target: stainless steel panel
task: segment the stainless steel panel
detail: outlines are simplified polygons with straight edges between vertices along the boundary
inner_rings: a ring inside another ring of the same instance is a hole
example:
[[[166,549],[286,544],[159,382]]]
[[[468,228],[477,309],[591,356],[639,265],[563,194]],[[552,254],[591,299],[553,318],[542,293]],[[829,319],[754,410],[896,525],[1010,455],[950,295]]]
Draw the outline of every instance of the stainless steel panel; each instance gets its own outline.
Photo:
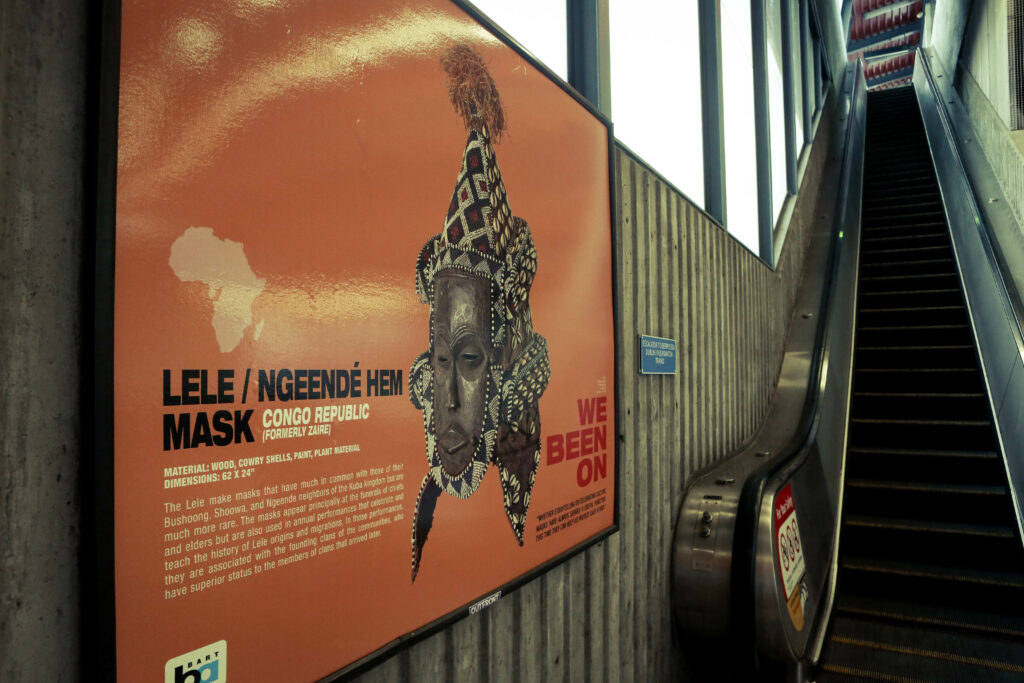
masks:
[[[926,51],[919,51],[915,69],[914,82],[942,195],[954,251],[1000,441],[1017,516],[1018,528],[1024,531],[1024,516],[1020,498],[1024,490],[1024,453],[1019,446],[1024,440],[1024,373],[1019,371],[1024,359],[1024,345],[1020,327],[998,265],[983,216],[977,205],[961,159],[947,108],[960,106],[949,75],[942,72],[941,62],[931,59]]]
[[[832,286],[819,386],[807,389],[818,393],[818,411],[807,444],[766,483],[759,513],[756,558],[756,629],[759,653],[772,660],[813,661],[818,656],[834,590],[834,568],[838,546],[838,535],[852,371],[860,234],[860,222],[866,106],[866,90],[861,70],[847,73],[843,93],[850,103],[847,139],[836,228],[839,252]],[[804,625],[798,630],[791,619],[784,594],[775,533],[774,504],[777,493],[790,483],[798,518],[804,518],[800,528],[806,567],[807,594],[802,598]]]
[[[856,134],[848,138],[842,186],[852,186],[847,192],[848,200],[828,209],[832,219],[813,223],[802,288],[795,279],[785,282],[784,300],[796,300],[777,391],[761,430],[747,447],[697,479],[687,493],[680,511],[673,548],[674,612],[684,633],[699,638],[726,639],[735,633],[734,614],[747,614],[757,625],[758,650],[771,659],[782,660],[803,657],[813,628],[813,618],[824,596],[828,600],[840,495],[839,484],[825,478],[841,476],[849,392],[853,310],[855,297],[864,111],[864,82],[858,71],[852,70],[847,82],[847,94],[856,105],[851,112],[857,119]],[[757,532],[755,605],[731,604],[751,596],[734,594],[733,574],[737,517],[742,487],[752,473],[790,449],[809,392],[823,392],[826,382],[836,392],[822,401],[830,426],[822,431],[827,449],[825,460],[814,443],[764,487]],[[774,495],[787,482],[791,482],[806,524],[801,529],[808,554],[808,583],[812,589],[807,601],[808,626],[798,632],[789,621],[784,601],[779,602],[771,507]],[[831,265],[829,257],[833,234],[842,232],[842,276],[831,288],[833,317],[827,333],[833,349],[822,367],[822,386],[807,387],[819,316],[823,302],[824,282]],[[767,329],[783,329],[785,321],[768,319]],[[783,257],[779,270],[787,265]]]

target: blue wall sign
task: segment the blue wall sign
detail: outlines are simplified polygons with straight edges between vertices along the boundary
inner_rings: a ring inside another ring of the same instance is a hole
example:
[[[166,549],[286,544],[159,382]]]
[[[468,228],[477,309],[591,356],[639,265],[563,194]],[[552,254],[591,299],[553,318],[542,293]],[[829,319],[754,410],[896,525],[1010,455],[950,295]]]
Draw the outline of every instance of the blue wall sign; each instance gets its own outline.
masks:
[[[676,341],[672,339],[662,338],[644,335],[639,335],[640,374],[675,374],[677,363]]]

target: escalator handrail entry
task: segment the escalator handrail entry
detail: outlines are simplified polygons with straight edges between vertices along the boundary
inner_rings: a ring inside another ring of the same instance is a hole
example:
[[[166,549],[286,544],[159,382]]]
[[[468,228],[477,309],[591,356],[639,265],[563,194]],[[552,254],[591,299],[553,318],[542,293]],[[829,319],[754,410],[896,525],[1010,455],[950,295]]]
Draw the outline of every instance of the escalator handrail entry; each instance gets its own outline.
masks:
[[[757,651],[755,639],[756,570],[756,541],[760,511],[767,483],[785,469],[796,470],[805,462],[816,436],[820,413],[822,373],[829,344],[829,328],[834,290],[842,244],[837,231],[833,231],[825,277],[821,308],[815,332],[815,338],[808,376],[808,386],[816,388],[806,393],[797,429],[784,450],[776,457],[766,462],[751,473],[744,482],[737,509],[731,581],[731,620],[733,636],[756,661]],[[841,189],[836,201],[837,210],[835,214],[838,221],[843,222],[850,202],[849,190],[855,130],[852,120],[847,127],[844,158],[839,185]],[[865,78],[859,62],[853,67],[849,117],[856,111],[856,97],[864,96],[856,87],[858,80]]]

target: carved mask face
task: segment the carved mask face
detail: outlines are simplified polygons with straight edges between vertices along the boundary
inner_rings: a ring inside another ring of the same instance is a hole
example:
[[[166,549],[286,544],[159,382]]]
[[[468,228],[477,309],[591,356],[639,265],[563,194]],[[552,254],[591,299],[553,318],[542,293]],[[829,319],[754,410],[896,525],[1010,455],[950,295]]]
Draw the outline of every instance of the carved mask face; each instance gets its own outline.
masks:
[[[490,286],[485,279],[454,272],[444,272],[437,275],[434,285],[434,334],[430,361],[433,372],[433,405],[437,452],[442,467],[449,476],[456,476],[468,466],[481,443],[487,390],[488,368],[490,361],[490,320],[489,316]]]

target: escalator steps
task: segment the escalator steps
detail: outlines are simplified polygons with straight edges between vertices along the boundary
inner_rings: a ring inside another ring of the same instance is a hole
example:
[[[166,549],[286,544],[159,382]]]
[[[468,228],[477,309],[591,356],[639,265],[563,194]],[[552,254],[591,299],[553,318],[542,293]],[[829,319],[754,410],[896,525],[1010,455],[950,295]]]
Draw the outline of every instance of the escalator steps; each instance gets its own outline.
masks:
[[[815,680],[968,681],[1024,680],[1024,554],[950,243],[941,200],[913,89],[905,88],[869,94],[856,345],[836,602]]]
[[[834,646],[834,655],[822,669],[826,672],[844,673],[857,671],[860,677],[874,677],[878,671],[890,676],[889,680],[944,681],[1019,681],[1024,675],[1024,645],[1018,637],[1003,638],[990,632],[982,635],[951,627],[949,622],[930,623],[918,617],[904,622],[893,617],[891,609],[877,617],[860,614],[854,615],[841,612],[833,625],[829,643]]]

